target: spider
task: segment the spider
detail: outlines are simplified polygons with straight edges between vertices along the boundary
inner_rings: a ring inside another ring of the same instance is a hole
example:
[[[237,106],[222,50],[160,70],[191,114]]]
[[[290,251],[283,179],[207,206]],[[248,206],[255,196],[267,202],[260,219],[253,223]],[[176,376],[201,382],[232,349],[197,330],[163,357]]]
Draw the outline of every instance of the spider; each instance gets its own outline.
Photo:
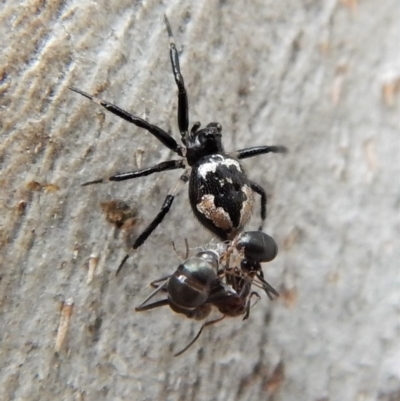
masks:
[[[194,214],[201,224],[219,238],[224,241],[233,239],[237,234],[241,232],[250,219],[254,201],[254,192],[261,196],[261,231],[266,215],[267,196],[265,190],[259,185],[248,178],[239,161],[248,158],[267,153],[285,153],[287,149],[283,146],[257,146],[243,149],[228,153],[224,151],[221,139],[222,126],[217,122],[211,122],[204,128],[200,129],[201,123],[196,121],[189,131],[189,117],[188,98],[180,67],[179,58],[169,21],[165,14],[164,18],[169,39],[169,47],[172,70],[178,90],[178,108],[177,119],[181,138],[182,146],[170,135],[162,129],[104,100],[100,99],[74,87],[70,89],[100,105],[112,113],[133,124],[146,130],[156,138],[165,146],[178,155],[180,159],[168,160],[146,168],[117,174],[107,178],[101,178],[81,184],[84,186],[101,183],[105,181],[124,181],[168,170],[185,169],[174,188],[167,195],[158,213],[153,220],[138,237],[132,246],[132,253],[140,247],[163,220],[170,209],[175,197],[185,183],[189,182],[189,200]],[[117,270],[117,275],[129,256],[129,252],[122,260]]]

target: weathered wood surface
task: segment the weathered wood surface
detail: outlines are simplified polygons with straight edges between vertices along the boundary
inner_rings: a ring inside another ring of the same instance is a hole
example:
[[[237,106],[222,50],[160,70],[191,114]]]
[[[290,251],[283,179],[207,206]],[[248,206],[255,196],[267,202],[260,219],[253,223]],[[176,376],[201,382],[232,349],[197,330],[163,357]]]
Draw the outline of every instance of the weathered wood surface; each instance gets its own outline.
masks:
[[[0,387],[3,400],[266,400],[400,400],[400,300],[400,225],[399,52],[400,34],[398,1],[349,1],[203,1],[191,6],[175,1],[164,4],[127,0],[19,2],[7,0],[0,7],[1,56],[0,67],[1,180]],[[79,184],[89,179],[158,162],[174,156],[149,135],[67,89],[69,84],[96,94],[176,133],[176,89],[170,69],[166,31],[162,17],[168,13],[177,41],[190,100],[191,122],[221,122],[227,150],[262,144],[285,144],[291,151],[286,157],[267,155],[244,162],[252,179],[267,187],[270,197],[266,230],[279,242],[279,257],[264,268],[267,278],[283,295],[271,304],[265,297],[253,309],[249,320],[229,319],[205,331],[196,345],[179,359],[171,356],[195,334],[200,325],[164,309],[138,314],[133,310],[149,292],[148,282],[174,270],[180,260],[171,247],[172,238],[181,249],[186,237],[192,247],[207,244],[212,237],[192,217],[186,194],[182,193],[164,223],[128,264],[123,274],[115,279],[114,272],[126,249],[124,234],[106,221],[99,203],[119,199],[138,207],[139,219],[132,238],[151,220],[179,173],[166,173],[130,182],[81,188]],[[88,283],[89,259],[92,254],[100,259]],[[61,317],[67,334],[55,344]]]

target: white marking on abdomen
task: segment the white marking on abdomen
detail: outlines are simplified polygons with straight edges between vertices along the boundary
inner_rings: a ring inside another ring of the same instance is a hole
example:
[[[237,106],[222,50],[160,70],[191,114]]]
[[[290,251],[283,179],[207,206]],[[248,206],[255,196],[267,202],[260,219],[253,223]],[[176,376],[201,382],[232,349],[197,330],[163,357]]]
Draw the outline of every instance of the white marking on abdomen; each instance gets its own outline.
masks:
[[[210,173],[215,173],[218,167],[221,166],[227,166],[225,167],[235,166],[240,173],[242,171],[239,162],[234,159],[231,158],[227,158],[221,155],[212,155],[212,158],[207,162],[202,164],[198,167],[198,171],[200,175],[203,179],[206,179],[207,174]]]

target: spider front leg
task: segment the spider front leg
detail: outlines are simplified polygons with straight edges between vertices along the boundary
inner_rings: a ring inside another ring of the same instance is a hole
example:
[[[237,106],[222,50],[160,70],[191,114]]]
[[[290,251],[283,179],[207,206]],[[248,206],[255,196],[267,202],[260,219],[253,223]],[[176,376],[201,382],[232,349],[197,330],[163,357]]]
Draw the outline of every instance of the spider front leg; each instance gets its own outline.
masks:
[[[182,148],[176,141],[173,137],[157,126],[149,123],[149,122],[131,114],[115,105],[104,100],[102,100],[85,92],[73,87],[69,87],[69,89],[87,98],[100,105],[112,113],[129,122],[137,126],[146,130],[155,137],[162,143],[171,150],[181,156],[183,156]]]
[[[166,215],[169,211],[172,205],[174,198],[178,195],[184,184],[188,183],[189,177],[189,169],[181,176],[178,182],[170,194],[167,195],[164,201],[160,211],[154,219],[145,229],[139,236],[136,240],[132,246],[132,252],[138,249],[147,239],[151,234],[163,220]],[[128,258],[129,258],[130,254],[126,254],[122,260],[117,270],[116,275],[118,275]]]
[[[182,138],[183,143],[185,144],[189,123],[188,99],[183,77],[181,73],[178,53],[176,48],[175,41],[173,37],[172,30],[168,19],[166,15],[164,15],[164,18],[169,38],[170,46],[170,57],[172,69],[177,87],[178,87],[178,124],[179,128]]]
[[[107,178],[101,178],[81,184],[81,186],[86,186],[94,184],[102,183],[108,180],[111,181],[122,181],[136,178],[150,175],[154,173],[182,168],[185,168],[185,162],[183,158],[179,160],[171,160],[163,162],[153,166],[130,172],[120,173]]]

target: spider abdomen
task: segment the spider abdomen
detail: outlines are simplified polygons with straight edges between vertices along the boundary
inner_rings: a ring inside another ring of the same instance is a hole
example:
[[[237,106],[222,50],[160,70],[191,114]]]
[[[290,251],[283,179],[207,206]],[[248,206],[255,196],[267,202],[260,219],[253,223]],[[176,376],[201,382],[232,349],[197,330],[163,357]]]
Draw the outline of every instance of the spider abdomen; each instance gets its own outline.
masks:
[[[223,154],[212,154],[204,157],[193,165],[189,182],[189,197],[191,206],[195,215],[201,224],[221,239],[224,240],[231,239],[239,233],[249,221],[252,214],[254,199],[253,193],[250,182],[238,160]]]

